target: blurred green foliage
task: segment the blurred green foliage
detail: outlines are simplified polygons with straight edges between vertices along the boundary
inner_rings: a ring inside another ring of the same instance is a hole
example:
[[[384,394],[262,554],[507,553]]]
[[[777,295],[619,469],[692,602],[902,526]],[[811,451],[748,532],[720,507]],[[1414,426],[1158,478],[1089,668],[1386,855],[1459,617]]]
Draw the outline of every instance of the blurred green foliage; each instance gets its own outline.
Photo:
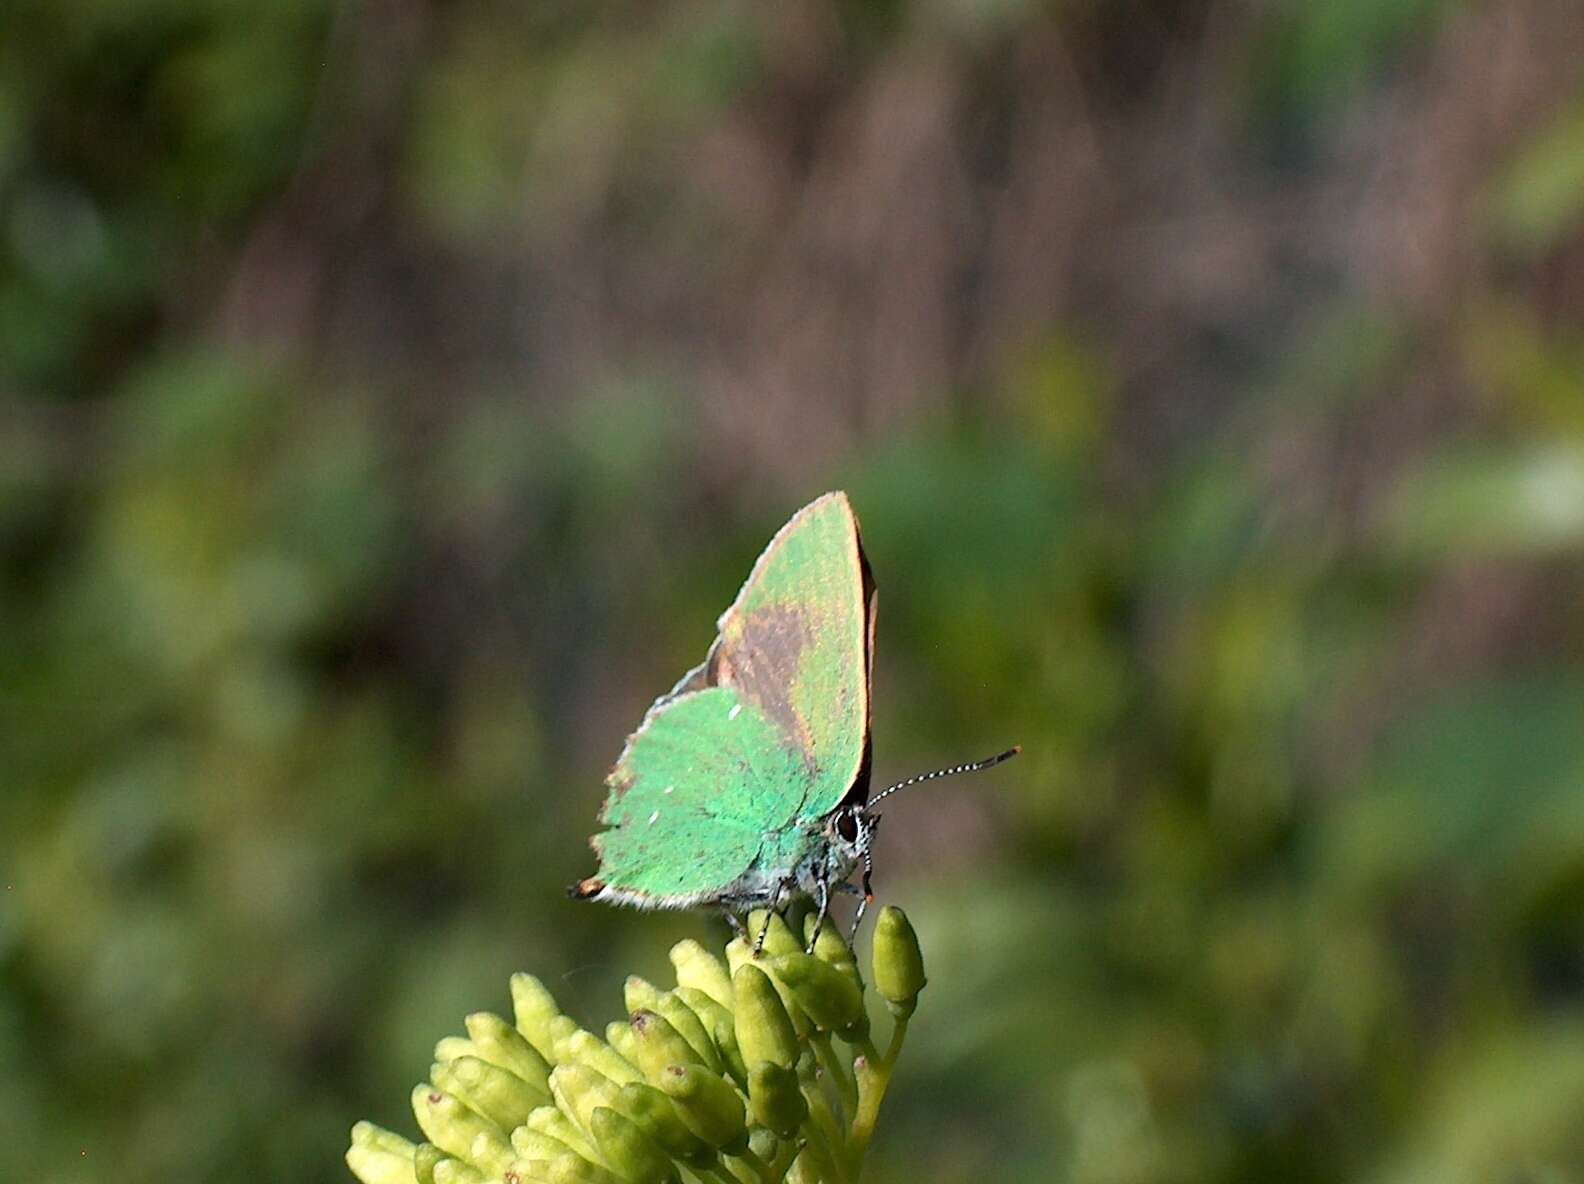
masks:
[[[1116,1182],[1584,1180],[1584,332],[1584,149],[1572,0],[1313,5],[1119,0],[1089,4],[567,4],[10,0],[0,27],[0,1064],[0,1180],[339,1180],[351,1121],[403,1124],[401,1097],[457,1015],[500,1004],[498,983],[530,966],[591,1020],[631,968],[658,977],[670,943],[718,923],[575,906],[560,887],[585,872],[602,771],[651,698],[698,658],[757,549],[793,508],[828,486],[851,491],[881,586],[876,748],[882,777],[1024,743],[1026,755],[986,784],[922,789],[887,811],[879,883],[918,924],[932,979],[870,1159],[873,1179]]]

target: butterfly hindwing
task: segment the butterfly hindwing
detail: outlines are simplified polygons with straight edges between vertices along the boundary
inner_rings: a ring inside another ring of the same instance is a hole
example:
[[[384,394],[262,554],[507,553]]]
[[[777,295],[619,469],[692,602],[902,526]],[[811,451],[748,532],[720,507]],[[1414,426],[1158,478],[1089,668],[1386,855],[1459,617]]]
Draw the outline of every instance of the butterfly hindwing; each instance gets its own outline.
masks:
[[[610,794],[601,818],[610,828],[593,840],[601,856],[601,881],[640,904],[683,905],[712,898],[748,870],[760,847],[766,818],[786,819],[802,797],[805,770],[797,755],[779,743],[774,726],[756,709],[725,688],[710,688],[673,699],[647,717],[608,779]],[[732,785],[732,794],[719,793],[716,786]]]

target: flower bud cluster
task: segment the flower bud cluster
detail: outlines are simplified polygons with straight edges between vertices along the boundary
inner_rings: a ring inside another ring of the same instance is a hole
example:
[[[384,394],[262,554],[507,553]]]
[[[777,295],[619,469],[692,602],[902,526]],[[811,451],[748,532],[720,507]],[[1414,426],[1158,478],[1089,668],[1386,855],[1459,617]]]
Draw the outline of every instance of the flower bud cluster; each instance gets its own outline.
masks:
[[[828,924],[807,949],[782,916],[754,913],[748,932],[765,935],[760,953],[741,937],[728,945],[724,961],[689,939],[671,949],[676,985],[665,990],[635,976],[624,985],[627,1016],[596,1036],[568,1018],[538,978],[522,973],[512,977],[513,1021],[482,1011],[466,1018],[466,1034],[440,1040],[427,1082],[414,1087],[410,1103],[425,1141],[415,1143],[366,1121],[355,1125],[346,1161],[363,1184],[679,1184],[683,1181],[847,1184],[855,1179],[924,977],[916,937],[901,910],[886,908],[876,927],[872,977],[895,1023],[884,1054],[872,1043],[864,987],[852,950]],[[801,919],[805,939],[815,939],[811,917]]]

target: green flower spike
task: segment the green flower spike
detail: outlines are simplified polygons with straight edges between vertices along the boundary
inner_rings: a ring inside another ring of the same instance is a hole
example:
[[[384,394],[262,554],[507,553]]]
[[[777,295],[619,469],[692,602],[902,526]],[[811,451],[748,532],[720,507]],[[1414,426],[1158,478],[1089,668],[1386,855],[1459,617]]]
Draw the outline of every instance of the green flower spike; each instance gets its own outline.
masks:
[[[769,918],[760,955],[743,939],[730,943],[724,960],[690,940],[670,951],[677,987],[667,990],[633,976],[623,990],[629,1018],[608,1024],[603,1040],[565,1015],[539,979],[520,973],[510,980],[515,1024],[485,1011],[466,1017],[466,1035],[439,1040],[429,1082],[412,1090],[411,1106],[426,1141],[418,1144],[367,1122],[354,1126],[346,1163],[363,1184],[816,1184],[855,1184],[925,976],[916,937],[901,910],[886,908],[875,925],[873,982],[894,1022],[884,1052],[872,1040],[864,981],[851,950],[830,924],[814,935],[811,918]],[[768,922],[760,912],[748,921],[754,935]]]

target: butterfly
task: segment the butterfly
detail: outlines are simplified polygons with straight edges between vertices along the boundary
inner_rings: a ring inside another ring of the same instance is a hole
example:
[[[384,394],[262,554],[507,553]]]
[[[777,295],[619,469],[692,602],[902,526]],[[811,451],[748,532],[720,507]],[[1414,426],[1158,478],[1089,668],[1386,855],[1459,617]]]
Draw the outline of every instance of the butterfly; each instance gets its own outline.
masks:
[[[590,840],[600,862],[597,874],[571,885],[570,896],[648,909],[720,906],[740,933],[739,914],[761,906],[775,912],[798,898],[812,898],[818,907],[815,936],[825,921],[833,891],[862,894],[852,927],[855,933],[873,896],[871,850],[879,818],[873,806],[892,793],[921,781],[993,767],[1021,750],[908,778],[869,799],[876,587],[853,510],[845,493],[831,491],[798,511],[768,543],[735,600],[718,620],[718,634],[705,659],[651,706],[606,779],[608,795],[599,817],[606,829]],[[861,865],[861,890],[849,882]]]

